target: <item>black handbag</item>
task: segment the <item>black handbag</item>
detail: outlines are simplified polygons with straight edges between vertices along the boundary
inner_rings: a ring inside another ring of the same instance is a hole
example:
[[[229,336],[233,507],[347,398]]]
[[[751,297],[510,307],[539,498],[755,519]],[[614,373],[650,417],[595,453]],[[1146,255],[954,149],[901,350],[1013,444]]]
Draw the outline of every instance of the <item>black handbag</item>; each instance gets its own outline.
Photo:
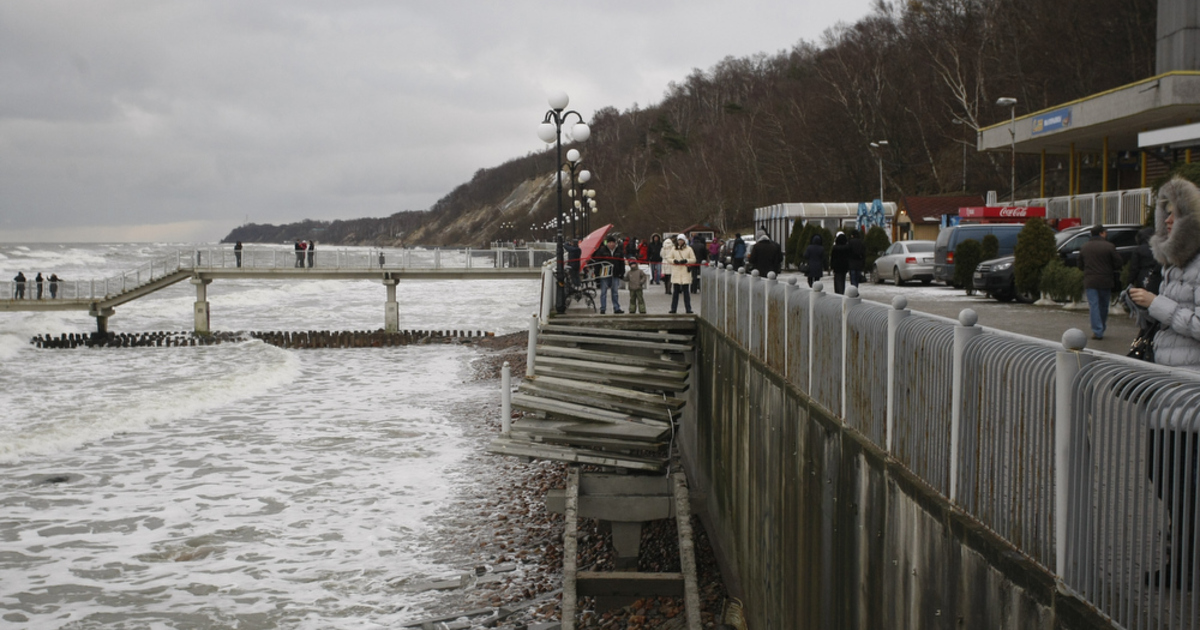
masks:
[[[1154,323],[1148,327],[1142,328],[1137,336],[1131,344],[1127,356],[1137,359],[1153,363],[1155,361],[1154,350],[1154,338],[1160,327],[1159,323]]]

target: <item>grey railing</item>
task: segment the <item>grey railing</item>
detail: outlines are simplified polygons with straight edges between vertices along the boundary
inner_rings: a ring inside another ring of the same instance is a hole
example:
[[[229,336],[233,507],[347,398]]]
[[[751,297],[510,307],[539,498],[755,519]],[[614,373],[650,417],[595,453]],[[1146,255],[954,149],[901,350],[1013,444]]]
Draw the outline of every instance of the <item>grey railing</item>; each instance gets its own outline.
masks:
[[[59,280],[56,299],[51,297],[49,282],[45,281],[42,299],[79,300],[96,300],[114,297],[145,286],[181,271],[198,271],[239,268],[257,270],[308,268],[324,270],[376,270],[389,271],[455,269],[538,269],[552,256],[553,252],[537,249],[405,248],[389,248],[369,250],[316,249],[312,256],[291,250],[248,248],[242,250],[240,258],[231,246],[175,251],[169,255],[154,259],[132,270],[108,277],[82,280]],[[16,282],[9,280],[0,282],[0,300],[16,299]],[[25,299],[37,299],[35,282],[30,278],[26,281]]]
[[[1200,567],[1195,508],[1200,488],[1200,375],[1084,350],[1086,338],[1079,330],[1067,331],[1061,344],[983,328],[968,308],[957,321],[910,311],[902,296],[889,306],[861,300],[852,287],[846,296],[825,294],[819,282],[811,289],[726,269],[706,268],[702,271],[702,317],[854,430],[885,451],[960,509],[1008,541],[1014,548],[1061,577],[1064,587],[1077,591],[1124,627],[1200,628]]]
[[[1135,189],[1047,198],[1037,198],[1017,201],[1014,205],[1023,206],[1045,206],[1047,218],[1062,218],[1075,217],[1080,218],[1083,225],[1125,223],[1143,224],[1146,214],[1152,205],[1151,189],[1147,188]]]

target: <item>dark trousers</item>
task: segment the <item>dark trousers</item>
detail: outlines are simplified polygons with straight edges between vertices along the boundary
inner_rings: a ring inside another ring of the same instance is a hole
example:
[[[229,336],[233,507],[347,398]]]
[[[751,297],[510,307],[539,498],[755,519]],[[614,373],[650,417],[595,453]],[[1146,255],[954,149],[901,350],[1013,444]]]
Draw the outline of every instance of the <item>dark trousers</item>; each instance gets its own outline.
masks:
[[[836,294],[844,294],[846,286],[846,272],[839,272],[835,271],[833,274],[834,284],[834,289]]]
[[[670,313],[676,313],[680,296],[682,293],[686,312],[692,314],[692,308],[690,302],[690,288],[688,284],[672,284],[673,290]]]
[[[1170,522],[1170,553],[1167,562],[1167,574],[1162,576],[1162,580],[1169,580],[1177,589],[1183,586],[1183,576],[1187,576],[1186,588],[1191,589],[1196,554],[1197,512],[1197,492],[1200,433],[1160,429],[1149,430],[1148,475],[1155,485],[1158,497],[1164,502]]]
[[[849,272],[850,281],[853,286],[858,287],[860,283],[862,274],[862,270],[850,269]]]

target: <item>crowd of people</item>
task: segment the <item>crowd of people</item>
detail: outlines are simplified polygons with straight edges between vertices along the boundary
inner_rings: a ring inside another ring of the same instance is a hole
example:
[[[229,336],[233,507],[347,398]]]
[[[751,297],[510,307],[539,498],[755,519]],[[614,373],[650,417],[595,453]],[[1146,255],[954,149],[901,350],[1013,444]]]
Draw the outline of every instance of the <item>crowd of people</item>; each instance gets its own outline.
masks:
[[[44,288],[47,283],[49,286],[50,299],[56,299],[58,295],[60,279],[56,274],[51,274],[48,278],[44,278],[40,271],[33,280],[35,295],[28,296],[28,299],[44,299]],[[27,284],[30,282],[23,273],[19,271],[17,275],[13,278],[14,286],[14,290],[13,299],[27,299]]]
[[[315,242],[311,240],[306,241],[300,240],[295,240],[294,249],[296,258],[294,267],[303,268],[305,267],[312,268],[314,264],[315,246]],[[238,266],[240,266],[240,252],[238,255]]]

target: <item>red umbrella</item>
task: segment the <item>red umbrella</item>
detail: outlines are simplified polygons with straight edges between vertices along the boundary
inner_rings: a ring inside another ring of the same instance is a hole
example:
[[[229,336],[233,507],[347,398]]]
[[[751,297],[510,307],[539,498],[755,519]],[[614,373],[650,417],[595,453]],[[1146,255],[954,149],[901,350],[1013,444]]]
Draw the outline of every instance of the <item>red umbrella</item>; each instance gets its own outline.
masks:
[[[581,258],[580,265],[581,269],[586,266],[592,255],[599,246],[610,228],[613,224],[607,224],[585,236],[580,242]]]

